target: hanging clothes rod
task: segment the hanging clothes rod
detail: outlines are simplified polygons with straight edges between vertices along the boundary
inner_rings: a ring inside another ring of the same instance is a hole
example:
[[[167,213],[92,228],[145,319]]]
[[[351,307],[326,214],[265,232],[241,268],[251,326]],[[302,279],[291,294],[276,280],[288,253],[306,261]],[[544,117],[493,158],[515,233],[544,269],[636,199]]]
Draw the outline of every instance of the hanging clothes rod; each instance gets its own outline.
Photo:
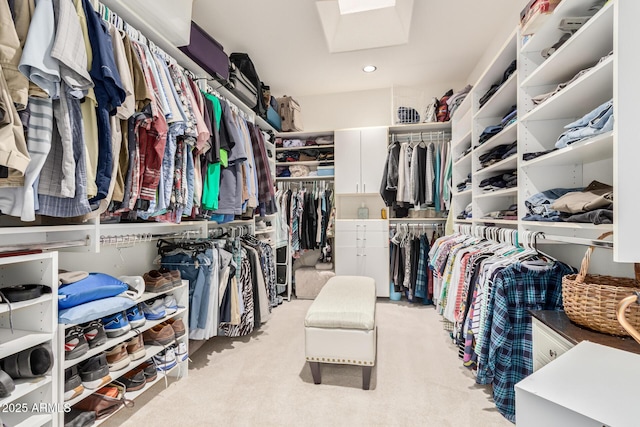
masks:
[[[34,243],[30,243],[0,246],[0,253],[19,251],[24,250],[44,250],[68,248],[89,246],[90,242],[90,237],[87,235],[85,239],[71,240],[50,242]]]
[[[100,245],[134,245],[138,243],[144,243],[159,239],[174,238],[188,238],[192,235],[198,235],[202,232],[199,230],[187,230],[179,232],[159,233],[144,233],[108,236],[104,235],[100,236]]]
[[[608,241],[593,239],[583,238],[579,238],[568,236],[547,235],[542,233],[538,236],[543,240],[562,243],[567,243],[580,245],[587,246],[591,246],[609,249],[613,249],[613,241]]]

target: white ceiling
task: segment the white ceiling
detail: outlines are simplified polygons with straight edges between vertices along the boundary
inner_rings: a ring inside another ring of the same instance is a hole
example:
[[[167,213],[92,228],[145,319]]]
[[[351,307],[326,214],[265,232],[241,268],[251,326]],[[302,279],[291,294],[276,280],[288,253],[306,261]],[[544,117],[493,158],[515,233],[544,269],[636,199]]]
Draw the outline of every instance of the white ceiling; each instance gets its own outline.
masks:
[[[272,94],[281,95],[302,96],[404,86],[444,85],[465,81],[496,35],[497,28],[504,28],[505,23],[512,22],[515,29],[518,14],[528,0],[493,0],[489,2],[474,0],[415,0],[408,43],[403,45],[330,54],[314,0],[234,0],[230,1],[212,0],[195,0],[193,6],[193,20],[221,43],[227,52],[245,52],[250,55],[262,80],[271,86]],[[362,73],[362,67],[368,64],[377,65],[378,71],[368,74]],[[356,30],[362,32],[378,30],[364,27]]]

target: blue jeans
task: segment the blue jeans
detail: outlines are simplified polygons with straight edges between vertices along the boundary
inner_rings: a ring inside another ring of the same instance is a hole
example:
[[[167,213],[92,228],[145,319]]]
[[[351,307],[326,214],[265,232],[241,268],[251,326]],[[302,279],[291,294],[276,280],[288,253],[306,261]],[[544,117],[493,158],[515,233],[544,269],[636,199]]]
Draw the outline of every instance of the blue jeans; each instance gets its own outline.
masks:
[[[163,256],[162,261],[162,266],[172,270],[179,270],[183,280],[189,280],[189,329],[205,329],[207,324],[210,300],[210,283],[213,254],[213,249],[207,249],[204,253],[200,253],[193,257],[186,253],[179,253]]]
[[[588,113],[580,119],[565,126],[566,131],[560,135],[556,144],[556,148],[563,148],[578,141],[604,133],[612,131],[614,122],[613,105],[613,101],[610,100]]]

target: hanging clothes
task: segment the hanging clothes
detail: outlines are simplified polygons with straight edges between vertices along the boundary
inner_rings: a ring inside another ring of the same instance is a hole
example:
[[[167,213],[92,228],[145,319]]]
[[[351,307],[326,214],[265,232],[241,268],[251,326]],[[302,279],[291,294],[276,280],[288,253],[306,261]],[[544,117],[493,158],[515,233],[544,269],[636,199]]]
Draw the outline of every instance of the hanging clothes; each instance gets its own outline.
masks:
[[[493,396],[497,409],[510,421],[515,422],[515,384],[533,372],[531,317],[527,310],[558,310],[562,308],[562,276],[576,272],[574,268],[531,250],[524,250],[506,243],[496,242],[459,233],[435,240],[430,252],[430,266],[442,281],[438,301],[438,309],[447,320],[455,323],[452,335],[459,346],[464,366],[477,369],[476,382],[480,384],[492,384]],[[507,361],[503,355],[509,355]]]

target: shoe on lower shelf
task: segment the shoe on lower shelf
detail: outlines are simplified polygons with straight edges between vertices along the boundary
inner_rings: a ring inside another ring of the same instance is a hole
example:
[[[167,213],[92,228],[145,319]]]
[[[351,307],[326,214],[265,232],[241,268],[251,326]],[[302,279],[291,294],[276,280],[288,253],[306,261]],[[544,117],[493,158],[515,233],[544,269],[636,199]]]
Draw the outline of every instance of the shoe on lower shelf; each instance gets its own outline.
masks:
[[[4,371],[0,370],[0,399],[9,396],[15,389],[15,383],[11,377]]]
[[[179,362],[183,362],[187,360],[189,358],[188,351],[188,347],[186,343],[182,341],[180,341],[177,345],[174,351],[176,357]]]
[[[157,270],[152,270],[142,275],[145,282],[145,288],[146,292],[157,293],[164,292],[173,288],[174,287],[173,280],[171,275],[166,275],[161,273]]]
[[[156,365],[156,369],[159,371],[167,371],[171,369],[177,365],[177,361],[176,358],[175,353],[172,347],[170,347],[155,355],[153,358]]]
[[[137,304],[137,305],[130,308],[126,311],[127,319],[132,329],[133,328],[139,328],[143,326],[146,322],[146,320],[141,304]]]
[[[144,315],[147,320],[158,320],[166,317],[166,308],[164,305],[164,299],[160,298],[155,300],[147,301],[142,303],[142,307]]]
[[[143,335],[139,334],[127,341],[126,342],[126,350],[129,355],[130,359],[133,361],[146,357],[146,349],[144,346]]]
[[[156,366],[153,359],[149,359],[137,367],[132,370],[135,372],[143,372],[147,384],[157,379],[157,371]]]
[[[104,326],[100,320],[96,320],[82,326],[82,330],[85,338],[88,343],[90,348],[94,348],[101,345],[105,344],[107,340],[107,335]]]
[[[143,333],[144,344],[152,344],[165,346],[176,340],[175,333],[171,325],[165,324],[158,324]]]
[[[146,384],[146,379],[144,371],[140,370],[131,370],[123,375],[118,381],[125,385],[127,392],[132,391],[136,391],[142,389]]]
[[[27,349],[11,355],[4,358],[2,362],[2,368],[12,379],[42,377],[48,373],[53,366],[53,361],[54,357],[50,343],[45,343]]]
[[[172,318],[163,323],[167,324],[172,327],[176,339],[182,337],[186,332],[186,328],[182,319],[181,318],[175,319],[177,318]]]
[[[166,277],[166,278],[171,280],[173,288],[174,287],[178,287],[182,285],[182,281],[181,272],[178,270],[170,270],[167,268],[163,267],[158,270],[158,271]]]
[[[180,307],[179,307],[175,298],[173,295],[166,295],[163,300],[163,304],[165,308],[165,311],[166,315],[171,315],[175,314]]]
[[[94,390],[99,388],[110,382],[112,380],[109,374],[109,367],[105,352],[102,352],[80,363],[78,366],[79,373],[82,380],[82,383],[85,388]]]
[[[128,321],[125,312],[119,312],[112,315],[106,317],[102,319],[104,326],[105,331],[108,337],[111,338],[117,337],[125,334],[131,330],[131,326]]]
[[[70,360],[78,358],[87,353],[90,347],[84,334],[83,329],[79,326],[72,326],[67,329],[65,333],[65,360]]]
[[[131,359],[127,351],[127,347],[125,343],[121,343],[108,350],[107,349],[106,357],[110,372],[111,371],[118,371],[123,369],[131,363]]]
[[[64,402],[70,400],[80,395],[84,391],[84,387],[82,383],[82,380],[78,372],[78,366],[73,366],[65,370],[64,398]]]

